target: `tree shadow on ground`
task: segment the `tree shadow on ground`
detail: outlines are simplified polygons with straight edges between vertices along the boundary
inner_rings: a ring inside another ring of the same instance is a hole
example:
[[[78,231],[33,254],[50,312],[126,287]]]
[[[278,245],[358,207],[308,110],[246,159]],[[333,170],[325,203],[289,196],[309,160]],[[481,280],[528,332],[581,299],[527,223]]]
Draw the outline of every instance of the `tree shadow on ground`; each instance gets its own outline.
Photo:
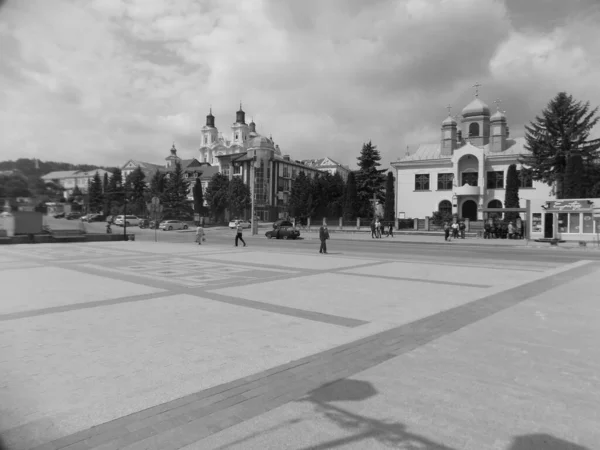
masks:
[[[368,439],[373,439],[391,448],[401,448],[405,450],[456,450],[448,446],[439,443],[417,434],[409,432],[407,426],[398,422],[370,418],[353,413],[329,402],[342,402],[363,401],[376,395],[378,392],[371,383],[358,380],[343,379],[324,385],[317,389],[312,391],[305,397],[299,400],[313,403],[322,414],[341,428],[354,432],[353,435],[340,438],[312,446],[302,448],[296,450],[322,450],[340,447]],[[562,440],[546,434],[531,434],[514,437],[512,444],[507,450],[591,450],[585,447]]]
[[[589,450],[588,448],[572,443],[563,440],[546,434],[533,434],[529,435],[518,436],[514,438],[511,447],[507,450]]]
[[[328,402],[355,401],[363,401],[374,396],[378,393],[371,383],[358,380],[343,379],[323,386],[310,392],[306,397],[300,400],[313,403],[324,416],[344,429],[354,431],[352,435],[297,450],[321,450],[339,447],[367,439],[374,439],[392,448],[402,448],[408,450],[455,450],[450,447],[435,442],[417,434],[409,432],[406,426],[401,423],[365,417],[331,404]]]

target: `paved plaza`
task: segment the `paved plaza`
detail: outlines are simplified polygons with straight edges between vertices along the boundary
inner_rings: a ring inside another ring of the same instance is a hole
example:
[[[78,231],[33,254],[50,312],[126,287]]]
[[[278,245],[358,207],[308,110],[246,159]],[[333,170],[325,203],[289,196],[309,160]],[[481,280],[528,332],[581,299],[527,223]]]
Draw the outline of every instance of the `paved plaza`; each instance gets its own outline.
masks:
[[[515,258],[500,265],[491,247],[473,250],[464,258],[430,252],[414,258],[404,253],[361,254],[333,248],[331,255],[320,255],[307,246],[286,247],[271,241],[268,247],[137,242],[19,245],[0,247],[0,434],[8,450],[207,449],[290,449],[533,450],[600,449],[600,355],[597,350],[600,334],[599,262],[589,259],[563,260],[546,251],[536,259]]]

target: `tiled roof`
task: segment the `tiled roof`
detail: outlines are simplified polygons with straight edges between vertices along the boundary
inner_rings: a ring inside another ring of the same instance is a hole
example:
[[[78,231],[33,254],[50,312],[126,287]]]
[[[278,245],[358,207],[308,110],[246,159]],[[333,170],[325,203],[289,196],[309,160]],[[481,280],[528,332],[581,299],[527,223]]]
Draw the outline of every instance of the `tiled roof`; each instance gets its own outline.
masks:
[[[335,167],[339,166],[344,167],[339,163],[328,157],[323,158],[308,160],[303,160],[302,163],[310,167]],[[329,162],[332,164],[328,164],[330,163],[323,165],[327,162]]]
[[[79,171],[75,171],[71,170],[72,171],[58,171],[52,172],[43,176],[42,175],[42,179],[50,179],[48,180],[56,179],[60,179],[72,177]]]
[[[200,170],[202,173],[199,179],[204,180],[211,179],[218,171],[219,173],[219,167],[217,166],[205,166]]]
[[[450,156],[441,156],[441,144],[421,144],[415,152],[407,156],[400,158],[398,162],[418,161],[429,160],[446,160],[450,158]],[[525,147],[525,138],[508,139],[506,142],[508,147],[502,152],[491,152],[488,145],[483,146],[484,154],[486,157],[507,156],[513,155],[516,156],[527,154],[529,152]]]

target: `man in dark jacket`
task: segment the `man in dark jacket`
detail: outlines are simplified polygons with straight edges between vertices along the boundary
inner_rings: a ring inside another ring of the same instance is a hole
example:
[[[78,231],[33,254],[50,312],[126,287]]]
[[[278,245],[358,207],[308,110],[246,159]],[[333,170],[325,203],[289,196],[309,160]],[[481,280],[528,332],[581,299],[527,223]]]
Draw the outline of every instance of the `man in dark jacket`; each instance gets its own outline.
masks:
[[[370,225],[372,234],[372,238],[377,238],[376,229],[375,221],[374,218]]]
[[[320,228],[319,232],[319,236],[321,243],[320,249],[319,253],[322,253],[327,254],[327,249],[326,242],[329,238],[329,233],[326,225],[322,225]]]

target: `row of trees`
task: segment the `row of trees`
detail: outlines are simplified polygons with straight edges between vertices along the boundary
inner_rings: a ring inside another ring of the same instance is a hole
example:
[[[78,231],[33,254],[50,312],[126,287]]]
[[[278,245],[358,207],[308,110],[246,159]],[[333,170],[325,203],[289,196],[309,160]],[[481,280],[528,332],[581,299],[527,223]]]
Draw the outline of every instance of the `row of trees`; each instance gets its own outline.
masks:
[[[251,206],[251,190],[243,181],[240,177],[233,177],[230,181],[227,176],[217,172],[211,179],[207,187],[205,195],[206,201],[209,206],[209,211],[217,221],[223,221],[225,210],[228,210],[235,217],[241,217]],[[194,198],[198,198],[197,208],[202,214],[205,212],[202,203],[203,196],[200,182],[195,185]]]
[[[383,220],[394,220],[394,178],[392,172],[385,175],[386,169],[379,169],[381,157],[377,148],[371,141],[363,145],[358,161],[359,170],[350,172],[346,181],[337,173],[333,175],[327,172],[320,173],[313,177],[309,177],[303,172],[294,180],[291,191],[289,206],[290,215],[303,219],[310,217],[342,217],[346,220],[351,220],[359,217],[368,218],[373,217],[375,210],[372,202],[374,197],[380,202],[385,202]]]

